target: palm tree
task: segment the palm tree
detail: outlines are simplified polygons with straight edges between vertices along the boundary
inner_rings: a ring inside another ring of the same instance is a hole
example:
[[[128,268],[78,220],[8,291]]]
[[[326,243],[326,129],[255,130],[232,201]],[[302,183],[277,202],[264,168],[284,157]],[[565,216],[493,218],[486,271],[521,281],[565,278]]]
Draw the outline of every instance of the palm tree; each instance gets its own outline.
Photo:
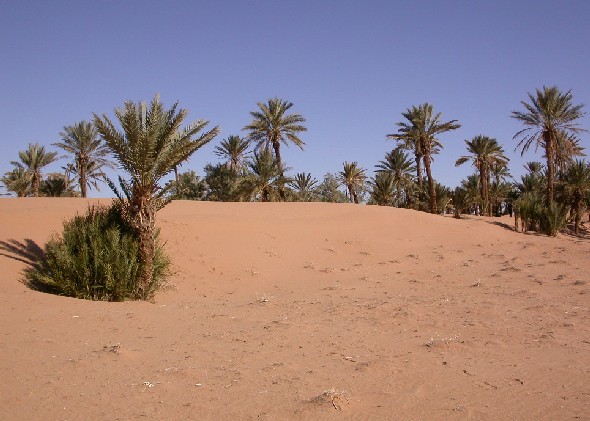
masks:
[[[378,171],[375,175],[369,182],[371,189],[371,201],[380,206],[392,206],[395,199],[395,181],[393,173],[382,171]]]
[[[534,142],[537,146],[542,146],[545,150],[545,155],[547,162],[547,180],[546,199],[549,206],[553,205],[556,152],[559,140],[569,136],[574,136],[585,131],[575,122],[585,114],[582,110],[583,104],[573,105],[572,101],[573,97],[571,90],[563,94],[557,86],[549,87],[544,86],[542,90],[536,89],[536,95],[528,94],[530,102],[520,101],[527,111],[513,111],[511,116],[524,124],[525,128],[514,135],[513,139],[520,139],[516,148],[522,147],[522,155]]]
[[[179,129],[188,112],[185,108],[177,110],[177,102],[166,111],[157,94],[149,106],[142,102],[136,103],[127,100],[123,108],[115,108],[115,114],[120,123],[123,131],[119,131],[106,115],[99,116],[94,113],[94,123],[99,133],[124,170],[130,175],[131,179],[126,182],[120,179],[125,199],[116,190],[113,183],[109,183],[125,206],[131,227],[135,230],[139,244],[139,251],[142,270],[139,281],[139,292],[146,298],[153,280],[153,262],[156,250],[155,237],[155,213],[168,202],[162,199],[165,192],[159,185],[160,180],[188,158],[198,149],[213,139],[221,130],[217,126],[210,130],[199,134],[207,125],[209,121],[199,120],[180,130]]]
[[[102,170],[103,166],[113,167],[107,157],[109,153],[109,149],[101,141],[97,128],[91,123],[86,121],[82,121],[70,126],[65,126],[60,134],[62,138],[62,142],[54,143],[53,145],[61,148],[74,156],[73,164],[70,168],[77,176],[81,194],[82,197],[87,197],[87,188],[93,186],[97,188],[96,181],[104,177]]]
[[[31,186],[30,174],[28,174],[26,170],[22,165],[18,164],[12,171],[5,173],[1,180],[5,186],[7,190],[16,193],[18,197],[25,197],[29,194]]]
[[[294,178],[290,181],[289,186],[293,188],[296,192],[298,196],[301,201],[310,201],[312,198],[314,188],[318,185],[318,180],[312,177],[310,173],[303,173],[297,173]]]
[[[359,168],[357,162],[347,163],[349,162],[344,162],[343,167],[343,171],[339,172],[339,180],[341,184],[345,185],[348,191],[350,203],[359,204],[358,196],[359,190],[363,189],[366,178],[365,169]]]
[[[44,196],[51,197],[75,197],[79,194],[75,189],[75,187],[70,179],[65,175],[61,173],[52,173],[47,175],[46,179],[42,181],[40,187],[40,191]]]
[[[307,131],[306,127],[301,124],[306,121],[304,117],[299,114],[286,114],[293,104],[275,97],[267,101],[267,103],[258,103],[259,111],[255,111],[250,113],[253,119],[250,124],[243,129],[249,131],[248,138],[254,141],[258,142],[257,148],[273,149],[280,177],[284,177],[284,170],[280,150],[281,142],[288,146],[288,140],[302,149],[305,143],[298,137],[299,133]],[[286,199],[283,186],[282,184],[279,189],[279,193],[282,200]]]
[[[247,163],[248,167],[251,172],[246,178],[244,185],[250,197],[255,200],[258,199],[263,202],[269,202],[276,198],[276,191],[280,191],[281,186],[285,183],[279,171],[278,165],[272,153],[269,149],[263,149],[255,153],[251,160]]]
[[[421,155],[428,181],[428,190],[430,213],[436,213],[437,203],[435,182],[432,174],[431,167],[432,155],[438,152],[442,145],[435,136],[448,131],[455,130],[462,126],[455,120],[444,122],[440,122],[441,113],[433,114],[433,105],[426,103],[418,106],[414,106],[401,114],[406,118],[407,122],[399,122],[395,124],[399,127],[397,134],[391,134],[386,137],[400,141],[405,148],[411,147],[415,152],[417,164]],[[419,165],[417,165],[418,173],[418,182],[421,186],[421,177]]]
[[[215,149],[214,154],[219,157],[226,160],[225,165],[236,174],[245,168],[245,162],[244,160],[247,155],[247,151],[251,142],[236,135],[230,135],[228,138],[222,141],[220,146],[216,146]]]
[[[501,165],[505,166],[509,159],[505,156],[502,148],[499,144],[496,139],[481,135],[479,135],[470,140],[465,140],[468,152],[472,155],[461,156],[456,162],[454,166],[458,166],[468,161],[472,161],[479,174],[481,191],[481,196],[485,215],[491,216],[490,183],[491,171],[494,166]]]
[[[11,161],[12,164],[18,167],[23,167],[28,175],[31,185],[31,189],[33,196],[38,197],[40,186],[42,179],[42,174],[41,170],[46,166],[56,161],[57,159],[57,152],[46,152],[45,147],[36,143],[34,144],[29,144],[28,150],[19,152],[19,157],[22,162]]]
[[[405,152],[401,148],[396,148],[385,155],[385,160],[379,162],[375,167],[377,168],[377,172],[386,172],[391,174],[398,201],[409,203],[410,194],[410,187],[414,184],[414,180],[412,174],[415,168]]]
[[[578,234],[583,208],[584,200],[590,190],[590,167],[584,160],[577,160],[569,166],[563,185],[565,196],[567,197],[574,215],[574,231],[576,235]]]

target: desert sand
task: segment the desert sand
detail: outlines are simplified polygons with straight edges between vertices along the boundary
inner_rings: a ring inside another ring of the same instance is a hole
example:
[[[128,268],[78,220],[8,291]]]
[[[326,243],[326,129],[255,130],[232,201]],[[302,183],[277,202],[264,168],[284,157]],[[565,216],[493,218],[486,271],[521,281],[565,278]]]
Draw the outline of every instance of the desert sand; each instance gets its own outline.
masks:
[[[158,223],[175,271],[166,288],[156,295],[154,302],[92,302],[34,292],[21,282],[27,256],[5,244],[32,250],[61,229],[61,222],[98,200],[28,198],[0,200],[0,308],[0,419],[7,420],[551,420],[590,419],[590,240],[561,235],[556,238],[513,232],[510,218],[469,217],[461,220],[400,209],[342,204],[298,203],[216,203],[175,201],[158,214]]]

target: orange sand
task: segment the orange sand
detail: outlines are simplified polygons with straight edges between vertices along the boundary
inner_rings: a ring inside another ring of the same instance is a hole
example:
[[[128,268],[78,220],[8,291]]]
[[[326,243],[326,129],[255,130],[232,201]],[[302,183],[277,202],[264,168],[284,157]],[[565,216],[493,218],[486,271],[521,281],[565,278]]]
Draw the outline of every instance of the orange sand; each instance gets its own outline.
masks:
[[[157,294],[155,302],[90,302],[29,291],[20,281],[25,264],[12,252],[0,249],[0,419],[9,420],[262,420],[551,420],[590,419],[590,241],[564,236],[554,238],[513,232],[510,218],[472,218],[462,220],[391,208],[314,203],[240,204],[175,201],[157,215],[174,271],[167,289]],[[85,210],[91,199],[0,199],[0,239],[43,246],[52,233],[60,230],[62,220]]]

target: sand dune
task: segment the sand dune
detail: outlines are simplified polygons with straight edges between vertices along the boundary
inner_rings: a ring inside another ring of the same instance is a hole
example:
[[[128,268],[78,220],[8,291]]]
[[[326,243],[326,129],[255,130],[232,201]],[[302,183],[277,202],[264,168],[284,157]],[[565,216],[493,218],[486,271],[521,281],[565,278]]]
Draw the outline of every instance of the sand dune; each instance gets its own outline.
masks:
[[[307,203],[253,204],[174,202],[158,214],[158,222],[175,270],[166,289],[152,302],[103,303],[53,296],[29,290],[20,281],[25,251],[43,245],[54,231],[60,230],[62,220],[86,209],[90,199],[0,199],[0,240],[5,242],[0,254],[0,368],[4,378],[0,385],[0,418],[8,420],[89,420],[93,419],[242,420],[542,420],[590,419],[590,270],[588,241],[565,236],[554,238],[512,232],[510,219],[474,218],[460,220],[406,210],[365,206]]]

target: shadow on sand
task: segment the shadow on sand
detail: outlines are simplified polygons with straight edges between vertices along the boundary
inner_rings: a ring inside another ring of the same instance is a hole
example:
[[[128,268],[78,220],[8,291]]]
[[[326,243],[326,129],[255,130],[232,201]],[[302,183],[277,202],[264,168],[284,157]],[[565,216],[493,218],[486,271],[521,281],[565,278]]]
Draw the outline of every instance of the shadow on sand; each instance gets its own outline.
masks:
[[[0,252],[0,256],[4,256],[29,265],[24,270],[24,278],[20,281],[30,288],[37,291],[55,294],[55,291],[50,287],[33,279],[30,274],[41,269],[43,265],[45,255],[43,250],[37,243],[30,239],[25,239],[23,242],[13,239],[6,241],[0,241],[0,250],[5,252]]]

